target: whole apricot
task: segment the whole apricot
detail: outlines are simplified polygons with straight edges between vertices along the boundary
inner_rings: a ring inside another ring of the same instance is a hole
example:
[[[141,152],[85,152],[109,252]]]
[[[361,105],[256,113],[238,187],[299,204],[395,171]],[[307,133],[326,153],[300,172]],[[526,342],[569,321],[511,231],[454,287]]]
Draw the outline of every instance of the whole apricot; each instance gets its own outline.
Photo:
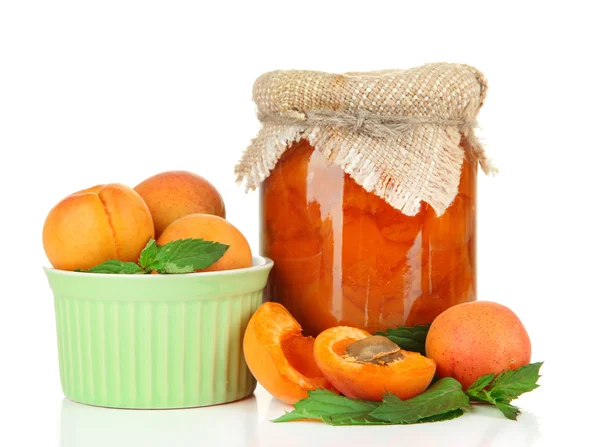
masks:
[[[207,214],[190,214],[174,221],[163,231],[157,242],[158,245],[164,245],[172,241],[191,238],[201,238],[208,241],[218,242],[230,246],[224,254],[216,263],[201,271],[211,271],[230,270],[251,267],[252,263],[252,256],[250,247],[244,235],[233,225],[224,219],[218,216]]]
[[[68,196],[53,207],[46,219],[43,230],[43,244],[47,257],[54,268],[65,270],[87,269],[106,261],[116,259],[123,261],[137,261],[142,250],[150,238],[154,238],[154,226],[150,212],[144,201],[132,188],[119,184],[96,185]]]
[[[530,339],[521,321],[512,310],[500,304],[486,301],[474,301],[453,306],[441,313],[432,323],[426,339],[426,355],[437,363],[437,377],[454,377],[467,389],[478,377],[492,373],[497,374],[508,369],[516,369],[531,362],[531,344]]]
[[[191,214],[201,213],[216,215],[225,218],[225,207],[222,197],[215,187],[206,179],[193,173],[185,171],[167,171],[153,176],[145,180],[134,188],[144,200],[150,209],[154,223],[156,237],[159,237],[168,225],[179,218]]]

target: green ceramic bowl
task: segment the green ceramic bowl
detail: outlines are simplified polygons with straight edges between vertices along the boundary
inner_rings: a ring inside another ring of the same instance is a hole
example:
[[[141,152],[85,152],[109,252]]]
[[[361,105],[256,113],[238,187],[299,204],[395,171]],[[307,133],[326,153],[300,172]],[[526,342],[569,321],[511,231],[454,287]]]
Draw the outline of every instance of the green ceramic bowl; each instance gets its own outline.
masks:
[[[178,408],[212,405],[238,400],[253,393],[256,383],[245,363],[242,346],[243,335],[249,319],[263,301],[263,293],[273,262],[268,258],[255,257],[251,268],[228,271],[171,275],[123,275],[78,273],[45,268],[54,296],[61,382],[65,396],[74,401],[104,407],[151,409]]]

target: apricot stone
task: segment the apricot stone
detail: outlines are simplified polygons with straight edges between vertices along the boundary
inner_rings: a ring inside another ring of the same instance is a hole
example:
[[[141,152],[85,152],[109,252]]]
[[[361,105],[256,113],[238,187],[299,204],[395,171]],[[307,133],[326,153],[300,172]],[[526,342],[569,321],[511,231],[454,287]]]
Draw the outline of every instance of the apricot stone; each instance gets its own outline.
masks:
[[[137,261],[142,250],[150,238],[154,238],[154,227],[149,209],[143,200],[132,188],[119,184],[108,184],[95,186],[75,193],[62,200],[51,210],[46,219],[43,230],[43,245],[48,258],[54,268],[65,270],[87,269],[111,259],[117,259],[123,261]]]
[[[461,383],[466,390],[480,376],[493,373],[497,374],[508,369],[516,369],[531,362],[531,344],[530,339],[522,323],[512,310],[500,304],[486,301],[476,301],[456,305],[442,312],[432,323],[426,339],[426,355],[437,363],[437,377],[453,377]]]
[[[201,176],[185,171],[168,171],[153,176],[145,180],[134,188],[148,205],[154,221],[156,238],[159,237],[167,226],[178,218],[197,213],[212,214],[225,218],[225,207],[221,196],[215,187]]]
[[[176,220],[165,229],[157,241],[158,245],[164,245],[172,241],[191,238],[201,238],[205,240],[217,242],[230,246],[222,257],[216,263],[201,271],[216,271],[237,269],[251,267],[252,263],[252,256],[250,247],[246,239],[240,231],[230,223],[221,217],[208,214],[191,214]]]

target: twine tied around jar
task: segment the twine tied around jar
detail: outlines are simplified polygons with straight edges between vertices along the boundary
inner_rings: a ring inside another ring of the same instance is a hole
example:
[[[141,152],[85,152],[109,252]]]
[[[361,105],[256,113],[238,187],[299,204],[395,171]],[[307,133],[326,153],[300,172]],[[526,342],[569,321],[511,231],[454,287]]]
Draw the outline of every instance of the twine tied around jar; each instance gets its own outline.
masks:
[[[259,77],[254,84],[253,97],[262,126],[257,136],[245,152],[235,170],[238,182],[245,182],[247,189],[256,189],[268,175],[283,153],[294,142],[304,138],[330,162],[336,164],[366,190],[375,194],[406,215],[416,215],[423,200],[431,205],[440,216],[456,197],[465,150],[472,150],[485,174],[495,174],[497,170],[485,152],[473,129],[477,126],[476,118],[486,96],[487,83],[481,72],[465,64],[436,63],[405,70],[388,70],[376,72],[336,74],[311,71],[293,70],[269,72]]]
[[[395,115],[383,115],[361,110],[354,114],[346,113],[342,111],[322,110],[306,112],[292,110],[285,113],[257,113],[258,120],[263,123],[271,123],[281,125],[296,125],[300,124],[308,127],[329,126],[357,133],[361,133],[376,138],[393,138],[413,131],[417,127],[426,125],[455,127],[459,129],[476,155],[482,169],[486,175],[494,175],[499,171],[485,152],[481,143],[475,134],[474,130],[477,126],[477,120],[469,121],[458,119],[443,119],[432,117],[419,117]]]

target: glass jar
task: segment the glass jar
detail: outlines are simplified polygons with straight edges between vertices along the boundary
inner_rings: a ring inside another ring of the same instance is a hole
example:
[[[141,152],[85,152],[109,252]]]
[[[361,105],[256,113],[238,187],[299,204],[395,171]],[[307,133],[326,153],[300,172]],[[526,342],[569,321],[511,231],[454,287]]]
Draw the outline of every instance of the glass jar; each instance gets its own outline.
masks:
[[[465,154],[458,193],[453,202],[441,216],[437,216],[431,207],[424,203],[416,216],[407,216],[395,209],[382,199],[366,191],[338,166],[330,163],[304,139],[286,150],[261,186],[261,252],[275,261],[269,288],[271,299],[281,302],[299,322],[307,334],[314,335],[329,327],[340,325],[359,327],[371,332],[398,326],[430,323],[441,312],[455,304],[476,300],[476,273],[475,244],[477,159],[465,141],[460,142]]]

